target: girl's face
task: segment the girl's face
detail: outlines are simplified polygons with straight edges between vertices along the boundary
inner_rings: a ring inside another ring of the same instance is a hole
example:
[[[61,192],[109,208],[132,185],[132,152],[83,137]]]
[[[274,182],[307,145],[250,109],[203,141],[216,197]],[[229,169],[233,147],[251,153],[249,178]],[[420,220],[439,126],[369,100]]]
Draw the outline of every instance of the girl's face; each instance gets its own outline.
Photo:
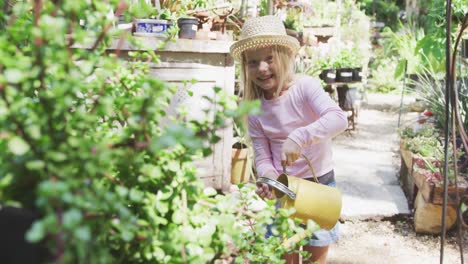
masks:
[[[264,97],[267,99],[273,98],[274,94],[277,90],[278,86],[277,71],[277,67],[273,53],[271,48],[260,48],[262,49],[250,50],[245,51],[246,67],[249,80],[263,90]]]

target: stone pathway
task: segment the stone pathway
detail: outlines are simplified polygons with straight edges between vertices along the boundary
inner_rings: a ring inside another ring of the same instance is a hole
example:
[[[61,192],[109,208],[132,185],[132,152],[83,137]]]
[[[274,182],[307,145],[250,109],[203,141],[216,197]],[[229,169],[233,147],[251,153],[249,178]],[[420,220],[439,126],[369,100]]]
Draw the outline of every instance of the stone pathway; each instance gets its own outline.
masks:
[[[374,94],[368,94],[365,102],[363,102],[357,118],[356,130],[343,133],[334,139],[334,158],[337,183],[343,194],[342,218],[347,219],[373,219],[410,213],[407,200],[398,181],[398,174],[400,165],[399,152],[399,140],[397,132],[400,101],[400,95]]]
[[[375,263],[384,264],[411,263],[440,263],[440,236],[415,234],[412,224],[411,217],[406,198],[398,181],[398,176],[400,167],[399,138],[397,132],[400,101],[401,95],[368,94],[366,102],[361,108],[356,131],[340,134],[334,141],[334,155],[337,183],[343,194],[342,218],[346,221],[340,227],[340,241],[330,247],[327,264],[371,264]],[[456,236],[452,234],[448,237],[445,245],[442,263],[461,263],[459,249],[455,242]],[[416,113],[407,113],[402,116],[400,124],[407,124],[416,118]],[[415,98],[404,97],[404,106],[408,106]],[[468,243],[465,243],[464,252],[465,260],[468,255]],[[465,233],[465,241],[468,241],[468,234]]]

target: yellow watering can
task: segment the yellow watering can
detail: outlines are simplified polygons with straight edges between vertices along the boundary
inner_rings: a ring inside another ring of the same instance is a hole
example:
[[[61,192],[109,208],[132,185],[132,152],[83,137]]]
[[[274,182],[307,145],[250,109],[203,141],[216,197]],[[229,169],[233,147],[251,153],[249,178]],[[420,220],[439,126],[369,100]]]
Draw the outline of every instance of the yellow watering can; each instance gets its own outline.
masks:
[[[340,216],[342,205],[342,196],[340,191],[336,188],[295,177],[287,175],[283,166],[283,173],[275,180],[264,177],[259,177],[257,182],[264,183],[272,187],[274,196],[280,201],[282,208],[295,208],[295,212],[291,217],[299,218],[305,223],[310,219],[317,223],[322,228],[328,230],[332,229],[337,222]],[[314,176],[316,175],[311,167]]]

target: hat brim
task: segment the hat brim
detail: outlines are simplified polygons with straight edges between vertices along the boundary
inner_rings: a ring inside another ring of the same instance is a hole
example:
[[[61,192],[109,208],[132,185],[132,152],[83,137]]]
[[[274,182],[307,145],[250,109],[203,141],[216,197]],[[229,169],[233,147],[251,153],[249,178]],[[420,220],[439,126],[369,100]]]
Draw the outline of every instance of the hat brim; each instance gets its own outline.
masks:
[[[294,56],[300,47],[299,41],[295,38],[287,35],[280,35],[276,36],[272,35],[266,36],[257,36],[244,39],[238,41],[231,46],[230,51],[231,56],[236,60],[240,61],[242,58],[242,53],[247,50],[266,47],[275,45],[280,46],[287,48],[291,51]]]

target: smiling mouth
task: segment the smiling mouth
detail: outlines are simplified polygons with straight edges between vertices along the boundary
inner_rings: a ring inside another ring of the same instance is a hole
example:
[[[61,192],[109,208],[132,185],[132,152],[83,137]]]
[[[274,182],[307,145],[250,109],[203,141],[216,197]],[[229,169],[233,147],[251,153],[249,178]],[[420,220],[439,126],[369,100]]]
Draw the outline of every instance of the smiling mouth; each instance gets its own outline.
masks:
[[[257,78],[257,79],[261,81],[265,81],[270,79],[274,76],[271,75],[266,77],[260,78],[261,77]]]

